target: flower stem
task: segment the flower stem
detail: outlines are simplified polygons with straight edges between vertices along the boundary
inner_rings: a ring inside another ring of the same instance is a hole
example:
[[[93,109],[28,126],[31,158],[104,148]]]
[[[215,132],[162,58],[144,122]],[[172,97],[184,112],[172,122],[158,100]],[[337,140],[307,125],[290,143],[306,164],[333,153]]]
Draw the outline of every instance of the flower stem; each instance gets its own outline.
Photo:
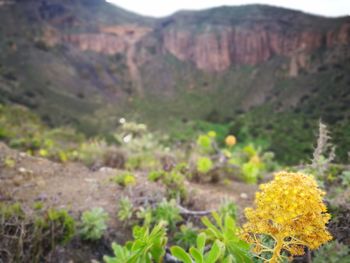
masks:
[[[283,246],[283,238],[278,237],[276,240],[276,244],[273,250],[273,254],[272,257],[269,262],[272,263],[278,263],[280,258],[280,254]]]

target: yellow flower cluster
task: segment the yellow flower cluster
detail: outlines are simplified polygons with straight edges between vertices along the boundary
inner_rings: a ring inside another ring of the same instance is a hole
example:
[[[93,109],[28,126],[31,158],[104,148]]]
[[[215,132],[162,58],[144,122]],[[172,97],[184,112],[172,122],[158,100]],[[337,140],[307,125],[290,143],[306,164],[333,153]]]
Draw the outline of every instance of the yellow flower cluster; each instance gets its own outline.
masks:
[[[243,231],[242,236],[244,240],[254,245],[254,252],[259,255],[264,252],[272,252],[272,257],[268,261],[272,263],[276,263],[281,261],[281,251],[288,251],[292,256],[304,254],[304,248],[315,249],[332,238],[325,225],[330,219],[327,209],[322,200],[325,193],[319,189],[315,180],[312,176],[299,173],[280,172],[275,175],[275,179],[269,183],[260,186],[261,191],[256,193],[255,205],[256,209],[248,208],[244,211],[248,221],[243,227]],[[265,234],[273,238],[275,242],[274,248],[270,249],[262,243],[262,239]]]

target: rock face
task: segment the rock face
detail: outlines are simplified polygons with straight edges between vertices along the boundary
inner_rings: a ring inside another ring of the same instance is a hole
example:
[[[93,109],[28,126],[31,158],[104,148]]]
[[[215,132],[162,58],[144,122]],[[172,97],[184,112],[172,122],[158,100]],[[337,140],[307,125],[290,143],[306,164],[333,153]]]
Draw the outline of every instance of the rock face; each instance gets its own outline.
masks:
[[[49,46],[53,46],[59,44],[70,44],[83,51],[92,51],[108,55],[113,55],[119,53],[124,53],[129,48],[140,40],[144,35],[148,33],[152,29],[145,27],[141,27],[133,25],[125,25],[121,26],[117,26],[101,27],[99,31],[95,33],[83,33],[67,34],[63,34],[51,27],[46,29],[44,34],[43,39]]]
[[[43,9],[42,15],[50,18],[54,26],[46,31],[44,35],[44,40],[48,45],[69,44],[83,51],[92,51],[108,55],[112,55],[120,53],[128,56],[128,62],[131,74],[137,76],[133,72],[137,72],[136,65],[144,62],[144,53],[136,53],[143,49],[135,47],[145,36],[151,36],[159,42],[157,52],[170,53],[181,61],[192,62],[197,68],[206,72],[224,72],[232,66],[249,65],[254,66],[265,62],[275,56],[287,57],[290,61],[289,76],[296,76],[301,69],[307,69],[310,65],[309,58],[313,51],[331,49],[341,46],[350,46],[350,18],[342,19],[342,20],[314,17],[299,12],[287,11],[274,17],[269,16],[282,11],[269,7],[260,7],[246,11],[246,15],[237,19],[231,23],[226,23],[236,15],[230,15],[218,22],[210,22],[211,16],[209,15],[203,19],[183,20],[181,16],[175,15],[169,18],[170,23],[164,25],[161,20],[149,27],[133,24],[98,24],[94,26],[99,29],[91,31],[83,31],[79,33],[64,33],[59,30],[59,24],[62,24],[62,19],[67,22],[67,16],[71,24],[79,24],[70,12],[66,14],[65,8],[58,5],[54,5],[48,9],[47,3]],[[322,27],[316,27],[314,23],[323,23]],[[189,16],[195,17],[199,14],[194,13]],[[178,26],[178,21],[182,21],[182,26]],[[224,9],[219,15],[224,14]]]
[[[42,39],[47,45],[52,46],[60,44],[67,44],[75,47],[82,51],[91,51],[107,55],[125,54],[127,65],[133,86],[133,87],[139,95],[143,95],[143,90],[141,78],[136,61],[136,50],[135,46],[145,35],[151,31],[150,28],[133,25],[118,25],[112,26],[101,27],[97,33],[87,33],[63,34],[51,27],[46,29]]]
[[[289,57],[293,60],[293,65],[298,64],[302,67],[306,66],[305,57],[300,56],[296,57],[296,54],[305,53],[310,53],[320,48],[333,48],[341,45],[346,46],[350,46],[350,22],[344,24],[339,28],[326,32],[314,31],[290,32],[283,32],[281,28],[275,27],[268,27],[265,25],[254,25],[249,28],[235,27],[222,27],[214,28],[210,27],[200,34],[196,34],[190,31],[173,29],[168,30],[164,34],[164,49],[179,59],[185,61],[192,61],[198,68],[209,72],[222,71],[226,70],[233,65],[256,65],[265,62],[275,55]],[[291,69],[292,71],[296,74],[295,69]]]

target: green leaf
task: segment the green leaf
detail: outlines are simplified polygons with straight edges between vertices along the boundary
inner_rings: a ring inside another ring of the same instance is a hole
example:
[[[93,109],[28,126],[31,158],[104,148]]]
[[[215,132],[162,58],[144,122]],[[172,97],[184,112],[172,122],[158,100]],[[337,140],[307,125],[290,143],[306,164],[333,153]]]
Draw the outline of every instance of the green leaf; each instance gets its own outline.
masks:
[[[232,255],[228,255],[227,258],[226,256],[222,262],[223,263],[236,263],[237,262]]]
[[[224,245],[220,241],[216,240],[213,245],[211,249],[205,259],[205,262],[208,263],[215,263],[220,257],[223,251]]]
[[[222,224],[222,218],[217,214],[219,213],[213,212],[212,215],[217,225],[220,229],[223,229],[224,228]]]
[[[238,242],[234,241],[230,241],[227,245],[227,248],[230,254],[232,254],[235,258],[237,262],[247,263],[251,263],[252,261],[248,253],[249,251],[250,246],[246,242],[239,240]]]
[[[232,230],[236,229],[235,220],[231,217],[227,215],[226,214],[225,221],[225,228],[234,229]]]
[[[194,259],[196,263],[203,263],[204,259],[202,254],[203,252],[201,253],[197,248],[191,247],[190,249],[190,253],[191,255]]]
[[[193,263],[191,257],[187,254],[185,250],[178,246],[174,246],[170,248],[170,250],[173,256],[174,256],[178,259],[182,261],[184,262],[182,263]]]
[[[213,235],[215,237],[220,237],[222,235],[220,231],[213,225],[207,217],[203,217],[201,220],[202,222],[208,229]]]
[[[200,233],[197,238],[196,244],[197,242],[197,247],[201,254],[205,253],[204,252],[205,245],[206,241],[206,234],[204,233]]]
[[[159,239],[153,247],[150,252],[155,262],[161,262],[165,253],[164,247],[166,243],[167,239],[168,238],[160,239],[159,237]]]

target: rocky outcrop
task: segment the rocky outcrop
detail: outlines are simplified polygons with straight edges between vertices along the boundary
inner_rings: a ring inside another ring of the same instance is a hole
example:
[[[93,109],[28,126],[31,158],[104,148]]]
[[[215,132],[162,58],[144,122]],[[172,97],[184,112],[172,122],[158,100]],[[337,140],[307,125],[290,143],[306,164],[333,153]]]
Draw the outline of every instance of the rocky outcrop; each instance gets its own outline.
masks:
[[[126,52],[125,51],[128,45],[123,39],[113,35],[101,33],[91,33],[87,34],[77,34],[67,35],[62,37],[62,43],[68,43],[78,48],[83,51],[92,51],[105,54],[112,55],[118,53]]]
[[[135,91],[140,95],[142,95],[143,91],[141,78],[136,61],[137,54],[135,45],[147,34],[152,30],[150,28],[133,25],[124,25],[120,26],[115,26],[101,27],[97,33],[86,33],[62,34],[57,30],[51,27],[45,28],[42,40],[49,46],[54,46],[58,44],[64,44],[71,45],[83,51],[91,51],[107,55],[114,55],[120,53],[125,54],[126,58],[126,61]]]
[[[327,34],[327,47],[333,47],[339,45],[339,44],[344,45],[350,45],[350,20],[348,23],[344,23],[344,24],[340,26],[339,30],[331,31],[330,30]]]
[[[345,23],[338,29],[327,32],[315,31],[291,32],[285,31],[277,25],[261,25],[257,24],[249,27],[209,27],[200,33],[196,33],[189,30],[180,30],[175,28],[169,29],[164,32],[164,49],[179,59],[185,61],[191,61],[200,69],[211,72],[216,71],[223,71],[234,65],[256,65],[266,61],[275,55],[289,57],[294,59],[293,64],[301,66],[306,65],[305,56],[295,55],[302,53],[309,53],[322,47],[327,48],[331,48],[341,45],[350,45],[350,23]],[[295,75],[295,69],[291,69],[294,73]]]
[[[51,27],[47,27],[44,31],[42,40],[51,47],[58,44],[65,44],[72,45],[83,51],[93,51],[99,53],[110,55],[126,52],[128,48],[136,43],[151,30],[145,27],[140,27],[132,25],[123,25],[125,26],[101,27],[99,31],[94,33],[85,33],[63,34],[59,31]]]

